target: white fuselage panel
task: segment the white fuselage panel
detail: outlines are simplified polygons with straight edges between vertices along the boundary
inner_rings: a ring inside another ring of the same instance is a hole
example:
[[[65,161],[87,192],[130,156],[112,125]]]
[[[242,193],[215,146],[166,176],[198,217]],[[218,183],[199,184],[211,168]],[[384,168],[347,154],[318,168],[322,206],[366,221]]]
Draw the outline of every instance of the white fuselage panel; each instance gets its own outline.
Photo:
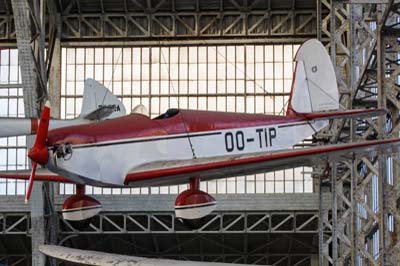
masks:
[[[124,185],[125,176],[131,172],[137,172],[157,170],[164,163],[175,162],[175,167],[190,165],[195,165],[197,159],[205,159],[209,158],[215,161],[230,159],[248,154],[260,153],[260,154],[289,148],[310,136],[327,125],[327,121],[309,122],[304,121],[294,123],[231,129],[192,133],[118,140],[88,144],[72,145],[72,154],[67,158],[56,158],[51,154],[48,166],[50,170],[68,177],[76,181],[83,178],[87,183],[104,185],[108,184],[120,186]]]

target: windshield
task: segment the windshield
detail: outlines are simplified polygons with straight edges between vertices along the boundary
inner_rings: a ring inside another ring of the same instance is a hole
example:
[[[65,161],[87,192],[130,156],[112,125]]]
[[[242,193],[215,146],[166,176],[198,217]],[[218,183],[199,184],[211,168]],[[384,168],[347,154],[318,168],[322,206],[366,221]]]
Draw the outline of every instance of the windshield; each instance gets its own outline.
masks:
[[[153,119],[157,120],[161,119],[165,119],[173,117],[179,113],[179,109],[178,109],[172,108],[174,109],[169,109],[163,114],[162,114],[159,116]]]

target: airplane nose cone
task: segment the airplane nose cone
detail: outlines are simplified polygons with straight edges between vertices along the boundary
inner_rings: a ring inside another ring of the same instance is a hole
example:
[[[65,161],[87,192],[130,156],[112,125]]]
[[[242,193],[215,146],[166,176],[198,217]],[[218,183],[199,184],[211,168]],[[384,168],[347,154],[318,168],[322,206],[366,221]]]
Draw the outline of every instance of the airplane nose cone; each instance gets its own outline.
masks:
[[[49,157],[49,154],[47,148],[38,148],[34,146],[33,148],[29,150],[28,155],[29,158],[34,161],[40,164],[41,165],[46,165],[48,161]]]

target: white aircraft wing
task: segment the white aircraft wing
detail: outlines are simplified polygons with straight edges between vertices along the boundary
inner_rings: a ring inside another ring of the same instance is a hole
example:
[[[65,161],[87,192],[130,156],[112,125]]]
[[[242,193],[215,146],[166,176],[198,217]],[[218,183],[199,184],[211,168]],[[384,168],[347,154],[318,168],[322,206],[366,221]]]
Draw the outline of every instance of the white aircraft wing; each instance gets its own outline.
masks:
[[[45,168],[41,168],[36,170],[36,180],[39,181],[64,182],[67,183],[75,183],[72,181],[62,176],[56,174],[52,172]],[[0,171],[0,178],[7,178],[12,179],[27,180],[29,179],[31,172],[30,168],[25,170],[14,170]]]
[[[169,185],[183,183],[188,181],[189,177],[198,176],[205,180],[215,179],[229,177],[239,175],[243,175],[280,170],[290,168],[302,166],[311,166],[333,161],[341,161],[345,159],[350,159],[354,157],[370,156],[380,153],[389,155],[400,151],[400,138],[395,139],[389,139],[330,145],[317,146],[310,148],[286,150],[267,153],[248,154],[246,155],[233,157],[219,157],[218,160],[212,158],[202,159],[196,159],[196,163],[181,161],[154,163],[148,165],[144,165],[139,171],[130,173],[126,176],[125,183],[134,186]],[[153,171],[148,169],[154,168],[158,170]]]
[[[221,263],[209,262],[184,261],[161,259],[148,258],[114,254],[94,251],[76,249],[53,245],[42,245],[39,249],[43,254],[57,259],[82,265],[101,266],[243,266],[244,264]]]

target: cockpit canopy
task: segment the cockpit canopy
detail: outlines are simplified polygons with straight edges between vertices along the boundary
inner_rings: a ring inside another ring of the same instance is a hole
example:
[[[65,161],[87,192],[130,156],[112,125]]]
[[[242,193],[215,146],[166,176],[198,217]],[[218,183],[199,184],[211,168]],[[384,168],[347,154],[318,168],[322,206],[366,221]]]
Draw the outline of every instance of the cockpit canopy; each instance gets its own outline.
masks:
[[[159,116],[153,119],[156,119],[154,120],[167,119],[175,116],[179,113],[179,109],[174,108],[170,108],[172,109],[168,109],[164,114],[162,114]]]

